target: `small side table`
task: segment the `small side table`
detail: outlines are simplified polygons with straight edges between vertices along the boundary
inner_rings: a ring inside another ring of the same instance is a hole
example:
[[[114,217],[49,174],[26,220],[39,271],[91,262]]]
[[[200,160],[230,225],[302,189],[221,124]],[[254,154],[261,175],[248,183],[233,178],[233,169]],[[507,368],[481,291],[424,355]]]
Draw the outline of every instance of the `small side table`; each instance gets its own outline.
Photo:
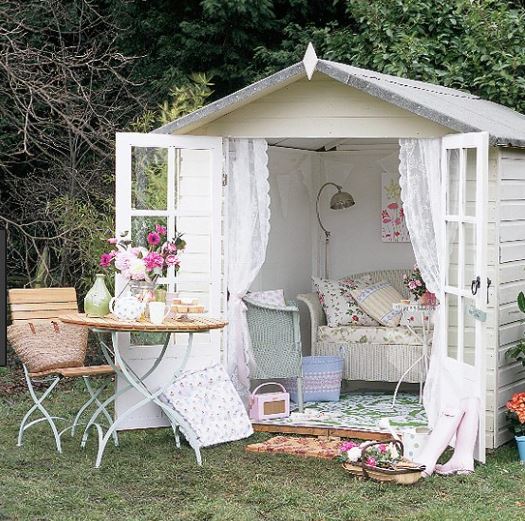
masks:
[[[418,338],[422,345],[422,355],[414,362],[410,365],[400,378],[395,389],[392,405],[395,406],[398,392],[402,382],[408,373],[418,364],[423,363],[424,369],[420,369],[420,394],[419,399],[422,403],[424,380],[428,371],[432,323],[432,316],[438,305],[424,305],[416,303],[397,303],[393,305],[393,309],[405,313],[409,312],[420,316],[422,326],[417,329],[408,322],[404,325],[412,334]]]

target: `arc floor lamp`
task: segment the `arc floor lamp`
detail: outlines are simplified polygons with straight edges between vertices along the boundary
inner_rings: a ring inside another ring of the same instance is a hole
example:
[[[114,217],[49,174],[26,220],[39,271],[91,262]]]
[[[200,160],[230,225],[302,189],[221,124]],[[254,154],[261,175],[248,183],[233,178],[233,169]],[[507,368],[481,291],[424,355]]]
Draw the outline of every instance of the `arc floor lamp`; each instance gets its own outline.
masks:
[[[330,198],[330,208],[334,210],[339,210],[351,207],[355,205],[355,201],[351,194],[342,190],[342,186],[336,184],[332,182],[327,182],[321,186],[317,195],[316,204],[316,211],[319,224],[325,235],[325,265],[324,270],[325,274],[325,278],[329,278],[328,267],[328,253],[330,242],[331,232],[326,229],[321,220],[319,204],[321,195],[324,189],[329,186],[335,187],[338,191]]]

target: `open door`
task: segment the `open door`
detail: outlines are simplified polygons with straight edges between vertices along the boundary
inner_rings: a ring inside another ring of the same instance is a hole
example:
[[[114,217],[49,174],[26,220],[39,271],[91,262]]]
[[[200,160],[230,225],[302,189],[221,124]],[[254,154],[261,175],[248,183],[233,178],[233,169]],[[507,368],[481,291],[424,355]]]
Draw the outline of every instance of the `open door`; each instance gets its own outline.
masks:
[[[447,396],[479,398],[480,419],[477,445],[475,451],[475,459],[485,462],[485,356],[486,333],[485,328],[489,282],[487,278],[487,233],[488,133],[482,132],[444,136],[442,140],[441,173],[442,243],[442,287],[440,320],[443,333],[440,349],[443,359],[444,378],[448,385],[443,385],[443,393]]]
[[[221,316],[224,310],[222,242],[222,187],[223,155],[221,138],[192,136],[175,136],[160,134],[118,133],[116,137],[116,234],[129,231],[133,242],[137,243],[144,235],[144,230],[157,223],[166,226],[170,239],[176,231],[182,232],[187,243],[179,273],[169,272],[167,278],[158,280],[169,291],[177,291],[189,298],[198,298],[212,316]],[[163,340],[162,335],[118,334],[119,347],[124,357],[138,374],[143,374],[150,367]],[[187,365],[187,369],[197,369],[220,361],[222,333],[218,331],[195,335],[192,355]],[[182,349],[176,348],[187,345],[187,334],[176,334],[162,364],[146,381],[155,389],[167,381],[179,365]],[[170,425],[156,404],[148,404],[137,411],[122,424],[121,429],[156,427]],[[142,398],[136,390],[130,390],[117,398],[115,408],[116,416]],[[122,290],[126,282],[117,276],[116,295]]]

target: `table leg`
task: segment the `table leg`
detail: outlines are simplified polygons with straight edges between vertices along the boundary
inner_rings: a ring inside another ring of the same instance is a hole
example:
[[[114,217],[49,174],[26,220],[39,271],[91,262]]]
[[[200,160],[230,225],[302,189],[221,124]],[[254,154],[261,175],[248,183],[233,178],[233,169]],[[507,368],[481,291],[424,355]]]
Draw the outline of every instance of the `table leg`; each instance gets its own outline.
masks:
[[[159,356],[151,368],[141,377],[136,374],[121,356],[116,339],[116,334],[113,334],[113,351],[115,359],[115,370],[125,378],[129,385],[125,388],[133,387],[144,396],[144,399],[134,405],[115,420],[106,432],[103,438],[99,444],[99,448],[95,465],[98,469],[101,463],[105,448],[110,437],[117,428],[118,424],[135,411],[152,401],[162,409],[170,421],[174,432],[177,446],[181,447],[177,429],[178,425],[183,426],[187,435],[186,437],[195,452],[198,464],[201,465],[201,459],[198,440],[192,433],[191,427],[186,422],[177,412],[162,401],[159,397],[184,370],[191,353],[193,341],[193,333],[189,333],[189,337],[184,356],[180,366],[171,380],[160,389],[153,393],[148,389],[143,380],[153,372],[159,365],[163,357],[171,335],[168,333],[164,346]]]

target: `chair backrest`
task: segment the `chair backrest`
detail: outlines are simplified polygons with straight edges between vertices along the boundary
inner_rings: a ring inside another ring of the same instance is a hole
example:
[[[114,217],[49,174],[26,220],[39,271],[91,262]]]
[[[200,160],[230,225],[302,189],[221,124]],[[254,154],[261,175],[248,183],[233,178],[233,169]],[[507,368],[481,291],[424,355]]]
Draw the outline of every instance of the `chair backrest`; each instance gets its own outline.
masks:
[[[33,320],[52,319],[64,314],[74,312],[78,312],[78,307],[75,288],[68,287],[66,288],[49,288],[27,289],[10,289],[8,292],[8,298],[11,317],[14,323],[19,323],[26,320]]]

